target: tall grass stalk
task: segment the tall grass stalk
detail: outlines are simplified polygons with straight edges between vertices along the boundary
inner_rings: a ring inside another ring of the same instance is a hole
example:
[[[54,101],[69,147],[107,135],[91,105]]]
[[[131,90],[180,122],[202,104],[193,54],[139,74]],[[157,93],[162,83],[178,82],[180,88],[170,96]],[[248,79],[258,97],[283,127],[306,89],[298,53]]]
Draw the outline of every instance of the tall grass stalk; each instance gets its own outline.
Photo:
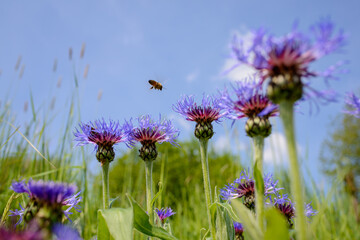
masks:
[[[260,136],[258,136],[251,138],[253,139],[254,147],[254,169],[256,166],[261,175],[261,179],[263,179],[263,159],[264,141],[264,137]],[[257,184],[255,184],[255,200],[256,218],[259,226],[262,231],[264,231],[264,192],[263,188],[260,189],[256,186],[260,186]]]
[[[205,194],[206,202],[207,213],[208,217],[208,221],[211,233],[212,239],[215,240],[216,238],[216,229],[212,222],[210,210],[210,207],[212,203],[211,194],[211,189],[209,173],[208,158],[207,150],[208,146],[208,140],[206,139],[199,139],[200,144],[201,160],[203,177]]]
[[[284,127],[286,137],[289,156],[290,166],[290,170],[291,190],[295,200],[296,215],[295,222],[295,226],[297,233],[297,239],[302,240],[307,240],[306,231],[306,220],[304,206],[304,201],[302,185],[302,179],[300,174],[301,170],[299,165],[298,160],[296,145],[294,125],[294,103],[285,101],[285,102],[280,103],[280,116],[282,120]]]

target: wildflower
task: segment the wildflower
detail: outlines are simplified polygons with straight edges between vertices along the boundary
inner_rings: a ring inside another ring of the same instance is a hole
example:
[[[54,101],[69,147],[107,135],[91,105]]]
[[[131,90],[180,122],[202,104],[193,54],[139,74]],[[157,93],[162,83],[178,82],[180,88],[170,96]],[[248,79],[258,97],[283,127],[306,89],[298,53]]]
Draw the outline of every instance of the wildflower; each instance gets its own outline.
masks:
[[[162,224],[164,223],[165,219],[175,214],[175,212],[169,207],[165,208],[157,209],[156,207],[156,212]]]
[[[278,106],[272,103],[262,91],[261,87],[258,83],[257,85],[255,77],[248,79],[244,79],[244,81],[238,81],[232,86],[237,98],[233,100],[227,90],[223,91],[221,94],[221,102],[220,104],[222,108],[229,112],[228,118],[236,120],[246,117],[248,118],[245,128],[247,135],[251,137],[260,136],[266,137],[270,135],[272,127],[269,120],[269,117],[276,116],[278,113]]]
[[[285,216],[288,221],[290,227],[294,226],[293,225],[293,220],[292,220],[295,216],[296,215],[296,211],[293,202],[289,199],[287,194],[283,194],[285,195],[275,197],[272,199],[270,199],[272,204],[278,209],[279,209],[284,216]],[[311,203],[307,203],[309,204],[305,204],[305,215],[309,218],[317,214],[317,211],[316,211],[312,208]]]
[[[360,118],[360,98],[356,97],[354,93],[349,93],[347,96],[346,100],[346,104],[350,107],[351,110],[346,110],[345,113],[355,116],[356,118]]]
[[[132,127],[131,121],[126,123],[127,127],[132,129],[130,134],[132,139],[141,143],[142,145],[141,149],[139,150],[140,156],[144,161],[151,161],[155,160],[158,154],[155,143],[169,142],[174,145],[176,144],[175,141],[179,134],[179,130],[175,129],[170,120],[162,120],[160,115],[158,121],[153,121],[149,115],[144,115],[144,116],[137,118],[138,122],[138,127]]]
[[[82,239],[77,231],[71,227],[67,225],[59,224],[55,224],[53,228],[52,229],[52,233],[57,237],[54,239],[59,240],[80,240]]]
[[[233,222],[235,233],[235,239],[238,240],[242,240],[244,239],[243,232],[244,231],[243,226],[241,223],[233,221],[235,222]]]
[[[104,119],[101,120],[96,120],[95,122],[81,123],[79,125],[80,131],[78,128],[74,133],[76,142],[78,140],[78,146],[82,146],[88,144],[95,144],[96,156],[99,162],[104,163],[113,161],[115,155],[113,147],[116,143],[123,142],[128,146],[134,145],[129,137],[129,129],[126,128],[126,125],[122,126],[116,121],[109,120],[107,123]]]
[[[309,70],[310,63],[340,48],[345,43],[345,36],[341,30],[338,34],[334,34],[334,24],[328,20],[323,20],[311,27],[313,35],[313,40],[297,30],[296,27],[287,35],[280,37],[275,37],[261,29],[253,33],[253,40],[250,46],[245,46],[243,40],[235,38],[232,47],[232,52],[235,58],[239,61],[239,65],[243,63],[252,66],[261,73],[263,83],[266,78],[271,78],[267,91],[269,98],[275,103],[279,103],[282,101],[289,101],[294,102],[301,98],[303,94],[303,85],[308,86],[308,84],[304,84],[302,78],[314,76],[323,75],[326,79],[333,78],[333,74],[335,70],[333,66],[322,74]]]
[[[238,198],[242,198],[245,206],[252,210],[256,209],[255,208],[255,180],[244,170],[240,173],[240,178],[238,178],[232,183],[231,183],[220,190],[220,194],[223,200],[229,200]],[[278,181],[274,181],[271,174],[267,174],[264,178],[264,195],[268,198],[270,195],[275,193],[281,189],[276,187]]]
[[[214,133],[212,123],[214,121],[219,122],[221,118],[227,114],[227,112],[223,111],[219,104],[220,104],[220,99],[209,96],[204,95],[202,101],[201,105],[196,104],[193,96],[187,96],[185,95],[178,101],[176,105],[173,106],[174,111],[184,116],[188,121],[192,121],[196,122],[195,133],[194,131],[195,136],[199,139],[210,139]]]
[[[36,181],[30,179],[27,184],[23,181],[13,182],[11,188],[14,191],[18,193],[27,193],[30,199],[26,207],[24,208],[20,205],[21,210],[11,211],[12,216],[21,216],[18,224],[24,219],[27,223],[37,216],[46,225],[61,221],[64,214],[69,220],[69,215],[73,213],[69,211],[74,208],[76,211],[81,212],[78,203],[82,200],[79,196],[80,192],[75,193],[77,189],[75,185],[69,185],[65,183],[49,181],[46,182],[42,180]],[[65,206],[69,207],[65,211],[61,208]]]

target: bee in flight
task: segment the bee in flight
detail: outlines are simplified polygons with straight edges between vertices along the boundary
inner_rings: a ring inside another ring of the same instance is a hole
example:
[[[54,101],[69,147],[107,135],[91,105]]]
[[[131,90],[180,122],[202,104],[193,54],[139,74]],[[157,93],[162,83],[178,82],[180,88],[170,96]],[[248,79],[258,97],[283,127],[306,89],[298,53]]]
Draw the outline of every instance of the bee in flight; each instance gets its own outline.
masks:
[[[148,81],[151,86],[150,90],[151,89],[153,89],[153,88],[161,91],[163,87],[162,84],[154,80],[150,80]]]

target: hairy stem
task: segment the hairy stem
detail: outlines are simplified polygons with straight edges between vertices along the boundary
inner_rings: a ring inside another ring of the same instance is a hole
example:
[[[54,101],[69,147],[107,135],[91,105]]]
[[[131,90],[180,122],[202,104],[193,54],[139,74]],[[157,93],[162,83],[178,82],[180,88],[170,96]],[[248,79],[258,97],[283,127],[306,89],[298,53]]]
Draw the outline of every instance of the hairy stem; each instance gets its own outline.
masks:
[[[111,163],[107,162],[103,164],[102,165],[102,176],[103,194],[103,207],[104,209],[108,209],[109,207],[109,164]]]
[[[299,165],[296,147],[295,135],[294,126],[294,102],[284,102],[280,104],[280,116],[282,120],[284,127],[289,155],[290,167],[291,187],[292,193],[295,199],[296,216],[295,221],[296,225],[295,226],[297,233],[298,237],[296,238],[299,240],[306,240],[306,220],[304,206],[304,199],[302,185],[301,170]]]
[[[151,204],[152,199],[153,197],[152,180],[153,162],[154,161],[145,161],[146,167],[145,165],[146,179],[146,201],[147,211],[149,215],[151,225],[154,221],[153,216],[153,210]]]
[[[207,152],[208,140],[206,139],[199,139],[200,144],[201,160],[203,176],[205,194],[207,211],[209,227],[211,232],[212,239],[215,240],[216,238],[216,229],[212,222],[210,210],[210,207],[212,203],[211,194],[211,189],[209,173],[208,158]]]
[[[257,184],[255,184],[255,204],[256,216],[258,224],[261,230],[264,231],[264,189],[259,189]],[[264,137],[260,136],[255,136],[257,137],[253,137],[254,149],[254,168],[256,165],[261,175],[262,180],[263,178],[263,157],[264,141]]]

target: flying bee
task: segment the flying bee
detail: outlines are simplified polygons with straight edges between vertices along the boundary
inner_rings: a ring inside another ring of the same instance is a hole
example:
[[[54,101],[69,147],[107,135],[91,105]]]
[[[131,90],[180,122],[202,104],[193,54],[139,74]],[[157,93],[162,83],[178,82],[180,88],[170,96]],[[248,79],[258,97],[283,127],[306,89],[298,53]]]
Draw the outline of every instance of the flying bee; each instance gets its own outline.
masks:
[[[148,81],[151,86],[150,90],[151,89],[153,89],[153,88],[161,91],[163,87],[162,84],[154,80],[150,80]]]

